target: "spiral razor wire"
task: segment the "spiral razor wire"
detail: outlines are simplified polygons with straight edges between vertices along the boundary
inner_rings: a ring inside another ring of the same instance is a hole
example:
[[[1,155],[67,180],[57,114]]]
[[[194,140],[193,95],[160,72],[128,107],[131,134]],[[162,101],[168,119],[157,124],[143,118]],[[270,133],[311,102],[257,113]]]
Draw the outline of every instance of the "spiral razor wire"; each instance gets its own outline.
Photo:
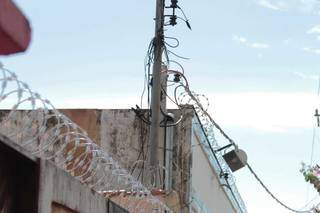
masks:
[[[66,116],[57,110],[48,99],[44,99],[37,93],[31,90],[29,86],[24,82],[18,79],[17,75],[0,64],[0,102],[0,108],[9,110],[1,110],[0,117],[0,133],[26,149],[33,155],[53,162],[59,167],[71,174],[74,177],[94,190],[104,195],[109,194],[106,192],[126,192],[125,195],[131,194],[130,198],[134,202],[122,202],[122,206],[131,212],[158,212],[171,211],[163,202],[151,194],[151,192],[124,169],[110,155],[105,152],[88,137],[87,132],[73,122]],[[142,198],[146,207],[141,209]]]

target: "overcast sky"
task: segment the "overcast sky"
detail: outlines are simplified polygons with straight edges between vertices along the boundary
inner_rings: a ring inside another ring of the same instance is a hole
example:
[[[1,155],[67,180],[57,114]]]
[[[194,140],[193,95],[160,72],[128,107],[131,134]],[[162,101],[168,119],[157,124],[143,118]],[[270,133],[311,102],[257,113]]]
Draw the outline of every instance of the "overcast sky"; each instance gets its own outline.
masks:
[[[193,30],[189,31],[183,23],[167,30],[165,35],[178,37],[181,41],[177,53],[192,59],[187,61],[182,61],[192,89],[208,96],[211,102],[210,111],[215,118],[247,153],[249,161],[272,191],[283,201],[294,208],[301,208],[318,193],[307,184],[299,172],[301,161],[310,162],[310,157],[313,129],[315,122],[313,115],[315,107],[320,103],[317,94],[320,52],[320,2],[316,0],[244,0],[240,1],[222,0],[204,0],[200,1],[182,0],[180,2],[190,20]],[[92,0],[93,1],[59,0],[53,1],[15,0],[30,19],[33,29],[32,43],[27,53],[13,56],[0,58],[7,67],[18,74],[20,78],[29,83],[33,89],[50,99],[57,107],[70,108],[129,108],[139,103],[139,98],[142,91],[144,74],[143,65],[148,44],[154,33],[153,21],[155,1],[146,0],[114,1]],[[288,211],[273,201],[263,190],[246,168],[236,173],[237,184],[250,213],[284,213]],[[320,145],[319,136],[316,131],[315,162],[320,163]]]

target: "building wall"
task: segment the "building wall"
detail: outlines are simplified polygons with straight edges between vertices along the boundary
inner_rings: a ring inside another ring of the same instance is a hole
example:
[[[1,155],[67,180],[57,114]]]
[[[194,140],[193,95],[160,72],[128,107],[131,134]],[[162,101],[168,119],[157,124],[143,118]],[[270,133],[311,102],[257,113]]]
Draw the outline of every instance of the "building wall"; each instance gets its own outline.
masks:
[[[203,147],[199,145],[195,145],[205,138],[203,131],[199,128],[195,129],[195,120],[196,116],[193,108],[186,106],[182,111],[183,117],[182,121],[176,126],[172,127],[173,135],[171,139],[167,138],[167,142],[171,140],[173,148],[165,152],[172,152],[172,188],[168,191],[169,195],[165,199],[169,207],[173,207],[175,212],[190,212],[191,192],[193,189],[203,204],[209,208],[209,212],[236,212],[230,200],[230,194],[229,197],[219,182],[219,174],[212,168],[208,159],[208,155],[204,152]],[[140,168],[144,165],[141,162],[147,159],[147,152],[149,125],[139,119],[136,115],[133,110],[125,109],[113,109],[109,110],[91,109],[64,109],[63,112],[80,126],[88,132],[89,136],[117,161],[121,164],[121,166],[132,172],[135,177],[139,176],[142,183],[146,182],[147,178],[141,179],[147,176],[144,172],[138,176],[141,171],[148,172],[148,170]],[[161,143],[159,147],[160,164],[164,164],[163,160],[164,154],[164,137],[160,138]],[[174,113],[176,118],[179,118],[181,113],[179,110],[169,110]],[[0,112],[0,118],[6,115],[6,111]],[[28,113],[21,111],[20,114]],[[142,111],[146,114],[146,110]]]
[[[219,174],[216,173],[210,165],[207,155],[204,151],[204,148],[201,144],[201,138],[198,131],[194,131],[193,138],[193,151],[192,174],[192,187],[195,192],[197,197],[201,200],[203,205],[207,208],[207,212],[212,213],[228,213],[237,212],[234,208],[228,196],[225,192],[223,188],[220,184],[219,178]]]
[[[101,114],[101,110],[91,109],[75,109],[69,110],[65,109],[63,110],[59,110],[63,113],[70,118],[71,118],[72,121],[76,123],[84,129],[85,129],[88,134],[88,135],[93,141],[99,145],[100,145],[100,130]]]
[[[34,157],[26,150],[8,138],[0,134],[0,212],[4,211],[13,212],[40,213],[126,213],[126,211],[102,195],[92,190],[88,187],[66,172],[56,166],[53,162],[39,159]],[[2,206],[3,201],[6,204]]]
[[[193,128],[196,116],[192,107],[186,106],[183,111],[184,118],[177,126],[173,127],[173,136],[172,140],[173,146],[172,153],[173,157],[172,186],[172,192],[169,196],[174,195],[175,199],[167,199],[168,206],[174,206],[175,212],[190,212],[189,206],[192,194],[191,191],[194,190],[203,206],[207,206],[209,212],[230,213],[237,212],[230,200],[230,196],[220,184],[219,179],[219,175],[211,166],[206,153],[204,152],[203,147],[198,144],[203,138],[203,131],[199,128]],[[94,138],[101,139],[97,143],[123,166],[130,171],[135,163],[146,158],[149,130],[149,126],[137,117],[133,110],[125,109],[113,109],[109,110],[91,110],[91,112],[80,110],[62,110],[73,120],[79,125],[85,129],[90,128],[89,135]],[[159,149],[160,162],[163,163],[163,139],[160,138],[161,143]],[[169,110],[174,113],[176,118],[179,118],[180,114],[179,110]],[[136,171],[142,171],[137,166],[133,172],[137,176]],[[93,115],[95,119],[90,119]],[[144,111],[145,115],[148,112]],[[90,120],[92,124],[88,123]],[[96,127],[89,127],[92,125]]]
[[[50,162],[41,160],[40,163],[40,173],[39,196],[39,213],[46,213],[50,212],[55,213],[63,212],[72,213],[88,213],[92,212],[99,213],[104,213],[108,212],[107,207],[108,203],[107,199],[93,191],[88,187],[80,183],[80,182],[70,175],[58,168]]]
[[[134,111],[126,109],[116,109],[112,110],[101,110],[100,125],[101,125],[99,134],[101,139],[101,145],[102,149],[109,153],[112,157],[118,161],[125,169],[131,170],[133,165],[135,164],[137,160],[142,160],[146,158],[147,150],[146,146],[147,146],[149,135],[148,129],[148,125],[142,121],[135,115]]]
[[[21,154],[19,149],[14,149],[17,147],[9,146],[13,144],[5,137],[0,136],[0,213],[11,212],[18,212],[37,213],[37,209],[38,181],[38,166],[34,159],[29,158],[25,155],[26,153]]]

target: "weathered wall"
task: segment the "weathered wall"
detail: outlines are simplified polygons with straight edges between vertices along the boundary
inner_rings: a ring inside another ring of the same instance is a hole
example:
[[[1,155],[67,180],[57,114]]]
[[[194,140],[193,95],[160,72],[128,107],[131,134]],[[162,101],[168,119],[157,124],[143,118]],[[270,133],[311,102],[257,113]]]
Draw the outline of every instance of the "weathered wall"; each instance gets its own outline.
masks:
[[[14,208],[9,210],[15,212],[32,212],[47,213],[97,213],[101,212],[106,213],[125,213],[126,211],[106,198],[101,194],[96,193],[87,186],[83,184],[66,172],[59,168],[50,161],[44,161],[32,156],[28,151],[6,137],[0,134],[0,192],[5,192],[8,197],[18,205],[13,205]],[[0,193],[0,204],[1,202],[1,197],[4,193]]]
[[[101,130],[100,134],[101,142],[101,147],[106,151],[114,158],[123,166],[129,170],[131,170],[131,166],[138,160],[146,159],[147,149],[146,147],[148,142],[148,125],[142,121],[135,115],[134,111],[126,109],[120,109],[118,110],[102,110],[101,117]]]
[[[52,203],[51,209],[51,213],[77,213],[77,212],[60,204],[56,203]]]
[[[138,118],[132,110],[103,110],[101,118],[101,146],[117,160],[128,169],[133,170],[132,165],[139,160],[147,159],[148,130],[149,126]],[[190,185],[191,149],[192,120],[194,116],[194,109],[186,107],[182,111],[184,116],[182,121],[177,126],[173,127],[173,150],[165,150],[168,152],[173,152],[173,184],[172,191],[169,191],[167,202],[168,205],[174,207],[176,212],[188,212]],[[163,146],[164,138],[160,138],[159,152],[160,164],[163,164],[164,148]],[[170,110],[170,112],[174,113],[176,118],[180,118],[180,114],[179,110]],[[135,167],[134,173],[137,177],[137,171],[141,171],[141,168]]]
[[[142,162],[147,159],[147,149],[149,133],[149,125],[137,117],[133,110],[126,109],[90,110],[91,112],[84,110],[76,110],[71,109],[67,110],[61,110],[80,126],[85,129],[89,129],[89,135],[94,138],[101,138],[98,144],[125,168],[133,173],[135,177],[139,177],[141,182],[146,182],[146,179],[142,179],[142,176],[146,176],[144,172]],[[184,118],[178,125],[173,128],[173,150],[166,150],[173,152],[173,184],[172,191],[168,192],[168,206],[174,206],[175,212],[188,212],[190,186],[191,150],[192,119],[194,116],[194,109],[187,107],[182,110]],[[164,150],[163,144],[164,140],[163,135],[160,139],[159,152],[160,164],[163,164]],[[174,113],[176,118],[180,117],[180,110],[169,110]],[[97,115],[101,115],[100,122]],[[142,111],[147,114],[146,110]],[[95,118],[89,118],[90,116]]]
[[[83,213],[104,213],[108,212],[107,205],[107,199],[93,191],[88,187],[82,184],[77,180],[62,170],[58,168],[50,162],[41,160],[40,165],[39,204],[39,213],[47,213],[51,212],[52,207],[52,203],[57,203],[62,205],[76,212]],[[59,213],[61,209],[58,211],[59,208],[56,208]]]
[[[200,141],[193,129],[193,120],[195,116],[193,108],[186,106],[182,111],[184,116],[182,120],[177,126],[173,127],[173,136],[172,140],[173,146],[173,150],[165,150],[173,153],[172,189],[168,191],[168,195],[166,199],[169,207],[174,207],[175,212],[189,212],[191,188],[192,185],[209,208],[219,212],[234,212],[231,203],[219,184],[217,175],[212,169],[201,146],[194,144]],[[134,176],[144,183],[147,170],[143,169],[143,163],[147,158],[147,152],[149,125],[137,117],[133,110],[123,109],[102,110],[96,109],[64,109],[63,112],[80,126],[88,132],[89,136],[126,169],[133,172]],[[164,148],[164,137],[159,146],[160,165],[163,164]],[[178,110],[170,110],[179,119],[181,111]],[[3,111],[3,116],[8,112]]]
[[[93,109],[71,109],[73,110],[67,109],[61,109],[60,111],[69,117],[74,122],[84,129],[88,134],[89,137],[95,142],[100,145],[100,132],[101,110]]]
[[[189,212],[190,196],[191,178],[190,180],[191,174],[192,154],[191,149],[192,139],[191,134],[192,136],[192,120],[195,115],[192,107],[186,107],[182,111],[184,116],[182,121],[178,125],[174,127],[173,146],[173,151],[172,149],[173,155],[173,189],[179,193],[180,201],[180,212]],[[177,118],[179,115],[179,113],[176,109],[175,113]]]

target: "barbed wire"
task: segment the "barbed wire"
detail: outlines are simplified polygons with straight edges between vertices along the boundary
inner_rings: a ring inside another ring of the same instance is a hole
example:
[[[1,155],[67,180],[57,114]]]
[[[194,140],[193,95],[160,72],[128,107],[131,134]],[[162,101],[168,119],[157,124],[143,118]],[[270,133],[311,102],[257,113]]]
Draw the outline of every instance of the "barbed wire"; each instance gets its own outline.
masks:
[[[168,73],[179,73],[184,81],[179,83],[174,92],[175,99],[177,103],[189,104],[194,106],[195,110],[198,115],[201,124],[211,146],[215,148],[220,148],[215,138],[214,129],[217,129],[224,138],[237,149],[238,147],[234,141],[220,126],[211,116],[208,111],[209,105],[209,100],[204,95],[196,93],[190,90],[188,82],[186,78],[183,73],[177,71],[173,72],[169,69]],[[217,155],[213,152],[212,154],[216,157],[218,161],[221,166],[221,170],[225,173],[230,174],[227,181],[230,181],[230,186],[232,194],[233,193],[239,207],[242,211],[246,212],[246,208],[236,187],[234,178],[230,169],[221,155]],[[317,208],[312,208],[308,210],[303,211],[294,209],[285,204],[276,197],[266,186],[257,175],[249,164],[247,164],[249,170],[260,184],[271,197],[278,203],[285,208],[293,212],[300,213],[315,212]],[[176,97],[178,92],[177,91],[178,88],[182,88],[184,91],[180,92],[179,98]]]
[[[196,93],[190,91],[189,87],[185,87],[186,91],[187,94],[183,94],[182,96],[189,96],[191,100],[189,101],[193,101],[196,103],[192,105],[194,105],[197,112],[199,111],[200,115],[199,117],[200,117],[201,122],[204,122],[204,128],[205,132],[209,135],[213,135],[214,136],[213,129],[216,128],[229,143],[233,145],[234,145],[236,149],[238,147],[234,140],[229,137],[226,133],[210,115],[207,110],[203,106],[201,103],[199,97],[202,95],[194,94]],[[310,210],[302,211],[296,210],[292,208],[291,208],[282,202],[272,193],[271,192],[261,180],[250,166],[251,165],[247,164],[249,170],[260,184],[271,197],[282,206],[289,210],[293,212],[300,213],[306,213],[315,212],[315,208],[311,208]],[[232,171],[228,171],[229,169],[221,155],[217,155],[219,160],[219,156],[221,157],[219,161],[222,165],[224,165],[223,169],[225,170],[225,168],[230,175]],[[234,192],[236,197],[240,197],[238,190],[234,187],[231,192]],[[240,207],[244,206],[244,203],[242,203],[242,199],[237,198],[239,199],[236,200],[240,201]],[[232,182],[231,186],[234,186],[234,180],[233,176],[231,176],[231,180]],[[213,140],[213,144],[214,146],[218,146],[218,145],[215,140]],[[214,139],[214,137],[209,137],[208,139],[210,140]]]
[[[209,141],[213,144],[211,145],[218,146],[214,137],[213,128],[217,129],[224,138],[237,149],[238,147],[232,138],[228,136],[228,135],[220,126],[210,115],[208,112],[207,107],[205,107],[201,104],[200,97],[204,97],[191,91],[190,90],[188,85],[184,86],[185,90],[185,94],[182,93],[182,100],[185,96],[190,97],[189,102],[195,102],[191,105],[195,106],[196,111],[199,115],[200,121],[204,126],[204,130],[208,135],[212,135],[212,137],[208,137]],[[315,212],[315,207],[308,210],[302,211],[291,208],[278,199],[266,186],[262,181],[257,175],[249,164],[246,164],[249,170],[260,184],[271,197],[282,206],[287,209],[293,212],[300,213],[306,213]],[[218,155],[218,159],[221,164],[224,165],[223,169],[226,169],[229,174],[231,174],[229,167],[225,163],[224,159],[222,159],[222,156]],[[235,187],[231,190],[236,194],[236,197],[240,197],[240,195]],[[240,203],[240,208],[244,207],[244,203],[242,203],[242,199],[237,199]],[[234,186],[234,179],[231,175],[231,179]],[[205,97],[206,101],[209,100]]]
[[[48,160],[53,161],[56,165],[69,173],[74,177],[94,190],[100,193],[111,190],[122,190],[135,192],[136,199],[142,199],[156,212],[172,211],[161,201],[152,195],[149,190],[124,169],[109,154],[105,152],[87,135],[86,131],[81,128],[53,106],[49,100],[41,97],[41,95],[31,90],[27,84],[19,79],[15,73],[7,69],[0,63],[0,103],[0,107],[9,110],[2,110],[0,117],[0,133],[26,149],[33,155]],[[131,205],[129,206],[123,206],[131,212],[151,212],[148,209],[144,210],[137,205]]]

